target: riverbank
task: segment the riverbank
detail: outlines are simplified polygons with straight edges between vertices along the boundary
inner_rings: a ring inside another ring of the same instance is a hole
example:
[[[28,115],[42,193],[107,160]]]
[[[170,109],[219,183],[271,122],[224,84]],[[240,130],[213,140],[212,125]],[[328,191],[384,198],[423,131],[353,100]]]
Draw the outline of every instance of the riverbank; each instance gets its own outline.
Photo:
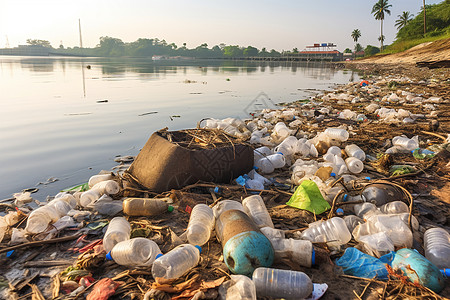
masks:
[[[357,144],[367,155],[362,174],[348,174],[357,177],[347,182],[338,175],[332,184],[355,196],[361,189],[377,180],[387,180],[403,187],[413,199],[409,204],[420,225],[414,232],[414,248],[423,253],[423,234],[426,229],[434,227],[449,229],[450,203],[450,185],[448,148],[444,148],[450,129],[449,77],[445,77],[445,70],[422,70],[410,65],[387,66],[378,64],[358,65],[367,83],[359,81],[335,86],[333,91],[315,91],[313,96],[278,108],[255,112],[255,117],[245,121],[247,130],[268,130],[267,140],[273,141],[269,148],[274,148],[278,143],[270,138],[275,124],[282,121],[292,130],[291,136],[312,140],[329,127],[345,129],[349,134],[348,141],[336,143],[343,150],[347,144]],[[54,292],[62,299],[65,293],[79,287],[81,281],[61,273],[68,265],[72,265],[84,276],[91,275],[94,279],[109,278],[118,281],[119,287],[110,299],[129,298],[143,299],[144,293],[153,288],[159,299],[167,299],[193,287],[185,282],[210,282],[214,280],[228,280],[230,273],[223,260],[222,247],[216,238],[212,237],[203,248],[200,264],[178,280],[178,289],[165,290],[156,284],[148,269],[141,270],[120,266],[111,261],[106,261],[101,244],[78,257],[79,250],[90,242],[97,243],[103,238],[102,228],[111,217],[94,210],[77,206],[82,211],[89,211],[89,215],[76,221],[79,226],[60,230],[59,236],[70,236],[76,231],[87,235],[76,242],[67,241],[48,245],[45,251],[40,248],[18,249],[11,260],[2,254],[0,261],[4,266],[4,276],[15,288],[14,293],[19,297],[40,289],[47,299]],[[301,267],[286,261],[272,266],[277,268],[298,270],[306,273],[314,283],[328,284],[328,290],[321,299],[394,299],[414,299],[450,297],[450,285],[437,295],[417,286],[403,283],[397,278],[392,277],[389,281],[362,279],[345,275],[335,264],[335,259],[343,255],[343,251],[335,251],[325,243],[313,243],[317,256],[316,265],[311,267]],[[158,196],[168,196],[178,209],[158,216],[142,218],[128,217],[134,233],[155,240],[164,254],[180,242],[185,242],[183,235],[189,220],[189,214],[185,212],[186,204],[206,203],[213,207],[220,199],[231,199],[239,201],[252,194],[252,190],[233,183],[219,185],[222,191],[210,192],[209,188],[219,184],[195,185],[165,192]],[[319,215],[285,205],[292,195],[295,187],[292,178],[293,174],[289,164],[270,174],[261,174],[277,184],[265,186],[265,190],[258,191],[263,198],[275,227],[284,231],[287,237],[299,239],[297,233],[306,229],[310,223],[337,215],[336,207],[343,208],[345,216],[355,213],[352,207],[339,197],[330,202],[331,210]],[[420,148],[435,149],[436,157],[424,159],[415,157],[408,151],[390,154],[383,164],[379,159],[393,146],[393,138],[403,134],[410,138],[417,135]],[[322,154],[328,149],[315,144],[318,155],[301,155],[297,153],[288,158],[291,164],[300,159],[313,163],[324,163]],[[218,294],[218,288],[212,284],[203,291],[206,299],[216,299]],[[3,250],[9,245],[11,235],[9,231],[1,245]],[[82,297],[90,293],[93,287],[79,290],[76,295]],[[389,169],[395,165],[407,166],[395,174]],[[27,239],[41,240],[45,234],[28,235]],[[20,231],[26,223],[22,215],[22,221],[13,226]],[[357,240],[353,239],[342,248],[359,245]],[[54,260],[66,265],[47,268]],[[27,280],[37,285],[32,288],[24,284]],[[121,201],[121,196],[112,196],[117,201]],[[390,109],[390,116],[381,113]],[[18,209],[27,212],[25,205]],[[248,136],[240,142],[248,143]],[[255,148],[261,144],[250,144]]]

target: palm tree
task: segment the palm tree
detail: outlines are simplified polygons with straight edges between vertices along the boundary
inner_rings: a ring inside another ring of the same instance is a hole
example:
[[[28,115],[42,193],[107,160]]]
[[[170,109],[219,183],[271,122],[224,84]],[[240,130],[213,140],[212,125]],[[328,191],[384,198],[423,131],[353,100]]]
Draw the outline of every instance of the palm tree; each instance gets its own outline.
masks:
[[[380,37],[384,36],[383,35],[383,21],[385,17],[386,12],[389,16],[392,12],[388,9],[393,5],[389,4],[389,0],[380,0],[373,6],[372,10],[372,14],[374,14],[376,20],[380,20],[381,22],[381,32]],[[379,50],[383,51],[383,43],[384,39],[380,39],[381,45],[381,49]]]
[[[361,33],[359,29],[354,29],[351,35],[351,36],[353,39],[356,44],[358,40],[361,36]]]
[[[382,46],[385,40],[385,36],[383,35],[382,35],[378,37],[378,40],[381,42]]]
[[[413,14],[410,14],[410,12],[403,11],[403,14],[396,16],[400,19],[396,20],[395,25],[397,28],[399,30],[407,25],[411,20],[414,16]]]

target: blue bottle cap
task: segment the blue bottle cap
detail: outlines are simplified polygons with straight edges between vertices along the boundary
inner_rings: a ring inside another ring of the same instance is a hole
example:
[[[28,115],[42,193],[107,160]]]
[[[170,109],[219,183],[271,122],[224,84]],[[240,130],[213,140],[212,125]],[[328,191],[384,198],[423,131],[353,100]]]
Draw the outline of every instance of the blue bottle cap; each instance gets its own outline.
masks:
[[[311,259],[312,265],[315,265],[315,251],[313,246],[312,250]]]
[[[214,190],[215,193],[218,193],[219,191],[219,187],[215,187]]]
[[[345,194],[343,198],[343,201],[346,202],[347,201],[349,196],[347,195],[349,194]]]
[[[200,254],[202,252],[202,248],[200,246],[196,245],[194,246],[199,250]]]
[[[164,255],[161,253],[159,254],[157,254],[155,260]]]
[[[440,270],[442,274],[444,277],[449,277],[450,279],[450,269],[443,269],[441,270]]]
[[[344,214],[344,210],[342,208],[338,208],[336,211],[337,214],[339,215],[343,215]]]
[[[276,154],[280,154],[284,156],[285,155],[281,152],[277,152]]]
[[[336,177],[336,175],[333,171],[331,174],[330,172],[330,177]]]
[[[254,171],[255,170],[256,170],[260,169],[256,166],[253,166]]]
[[[367,177],[369,176],[365,177],[366,180],[371,180],[371,177]]]
[[[113,260],[113,259],[111,255],[111,251],[106,254],[106,259],[109,260]]]
[[[8,258],[12,256],[13,255],[15,250],[10,250],[12,251],[8,251],[6,254],[7,259]]]

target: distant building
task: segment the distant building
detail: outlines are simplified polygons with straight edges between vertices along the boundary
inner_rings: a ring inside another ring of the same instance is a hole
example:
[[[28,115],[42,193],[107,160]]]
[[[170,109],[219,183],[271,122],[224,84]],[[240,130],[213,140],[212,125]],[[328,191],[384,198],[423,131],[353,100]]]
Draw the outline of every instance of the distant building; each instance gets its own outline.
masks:
[[[0,49],[0,55],[8,55],[27,56],[49,56],[50,52],[53,48],[47,48],[40,45],[19,45],[18,47],[12,48],[4,48]]]

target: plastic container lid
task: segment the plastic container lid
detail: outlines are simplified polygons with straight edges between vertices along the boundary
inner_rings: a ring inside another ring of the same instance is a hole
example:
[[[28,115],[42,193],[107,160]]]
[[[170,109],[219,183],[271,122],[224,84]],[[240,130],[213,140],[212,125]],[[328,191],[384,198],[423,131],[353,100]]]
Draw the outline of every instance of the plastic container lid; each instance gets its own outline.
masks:
[[[171,205],[168,206],[168,211],[171,212],[174,210],[174,207]]]
[[[113,260],[113,259],[111,255],[111,251],[106,254],[106,259],[109,260]]]
[[[202,248],[200,246],[196,245],[194,246],[199,250],[200,254],[202,252]]]

